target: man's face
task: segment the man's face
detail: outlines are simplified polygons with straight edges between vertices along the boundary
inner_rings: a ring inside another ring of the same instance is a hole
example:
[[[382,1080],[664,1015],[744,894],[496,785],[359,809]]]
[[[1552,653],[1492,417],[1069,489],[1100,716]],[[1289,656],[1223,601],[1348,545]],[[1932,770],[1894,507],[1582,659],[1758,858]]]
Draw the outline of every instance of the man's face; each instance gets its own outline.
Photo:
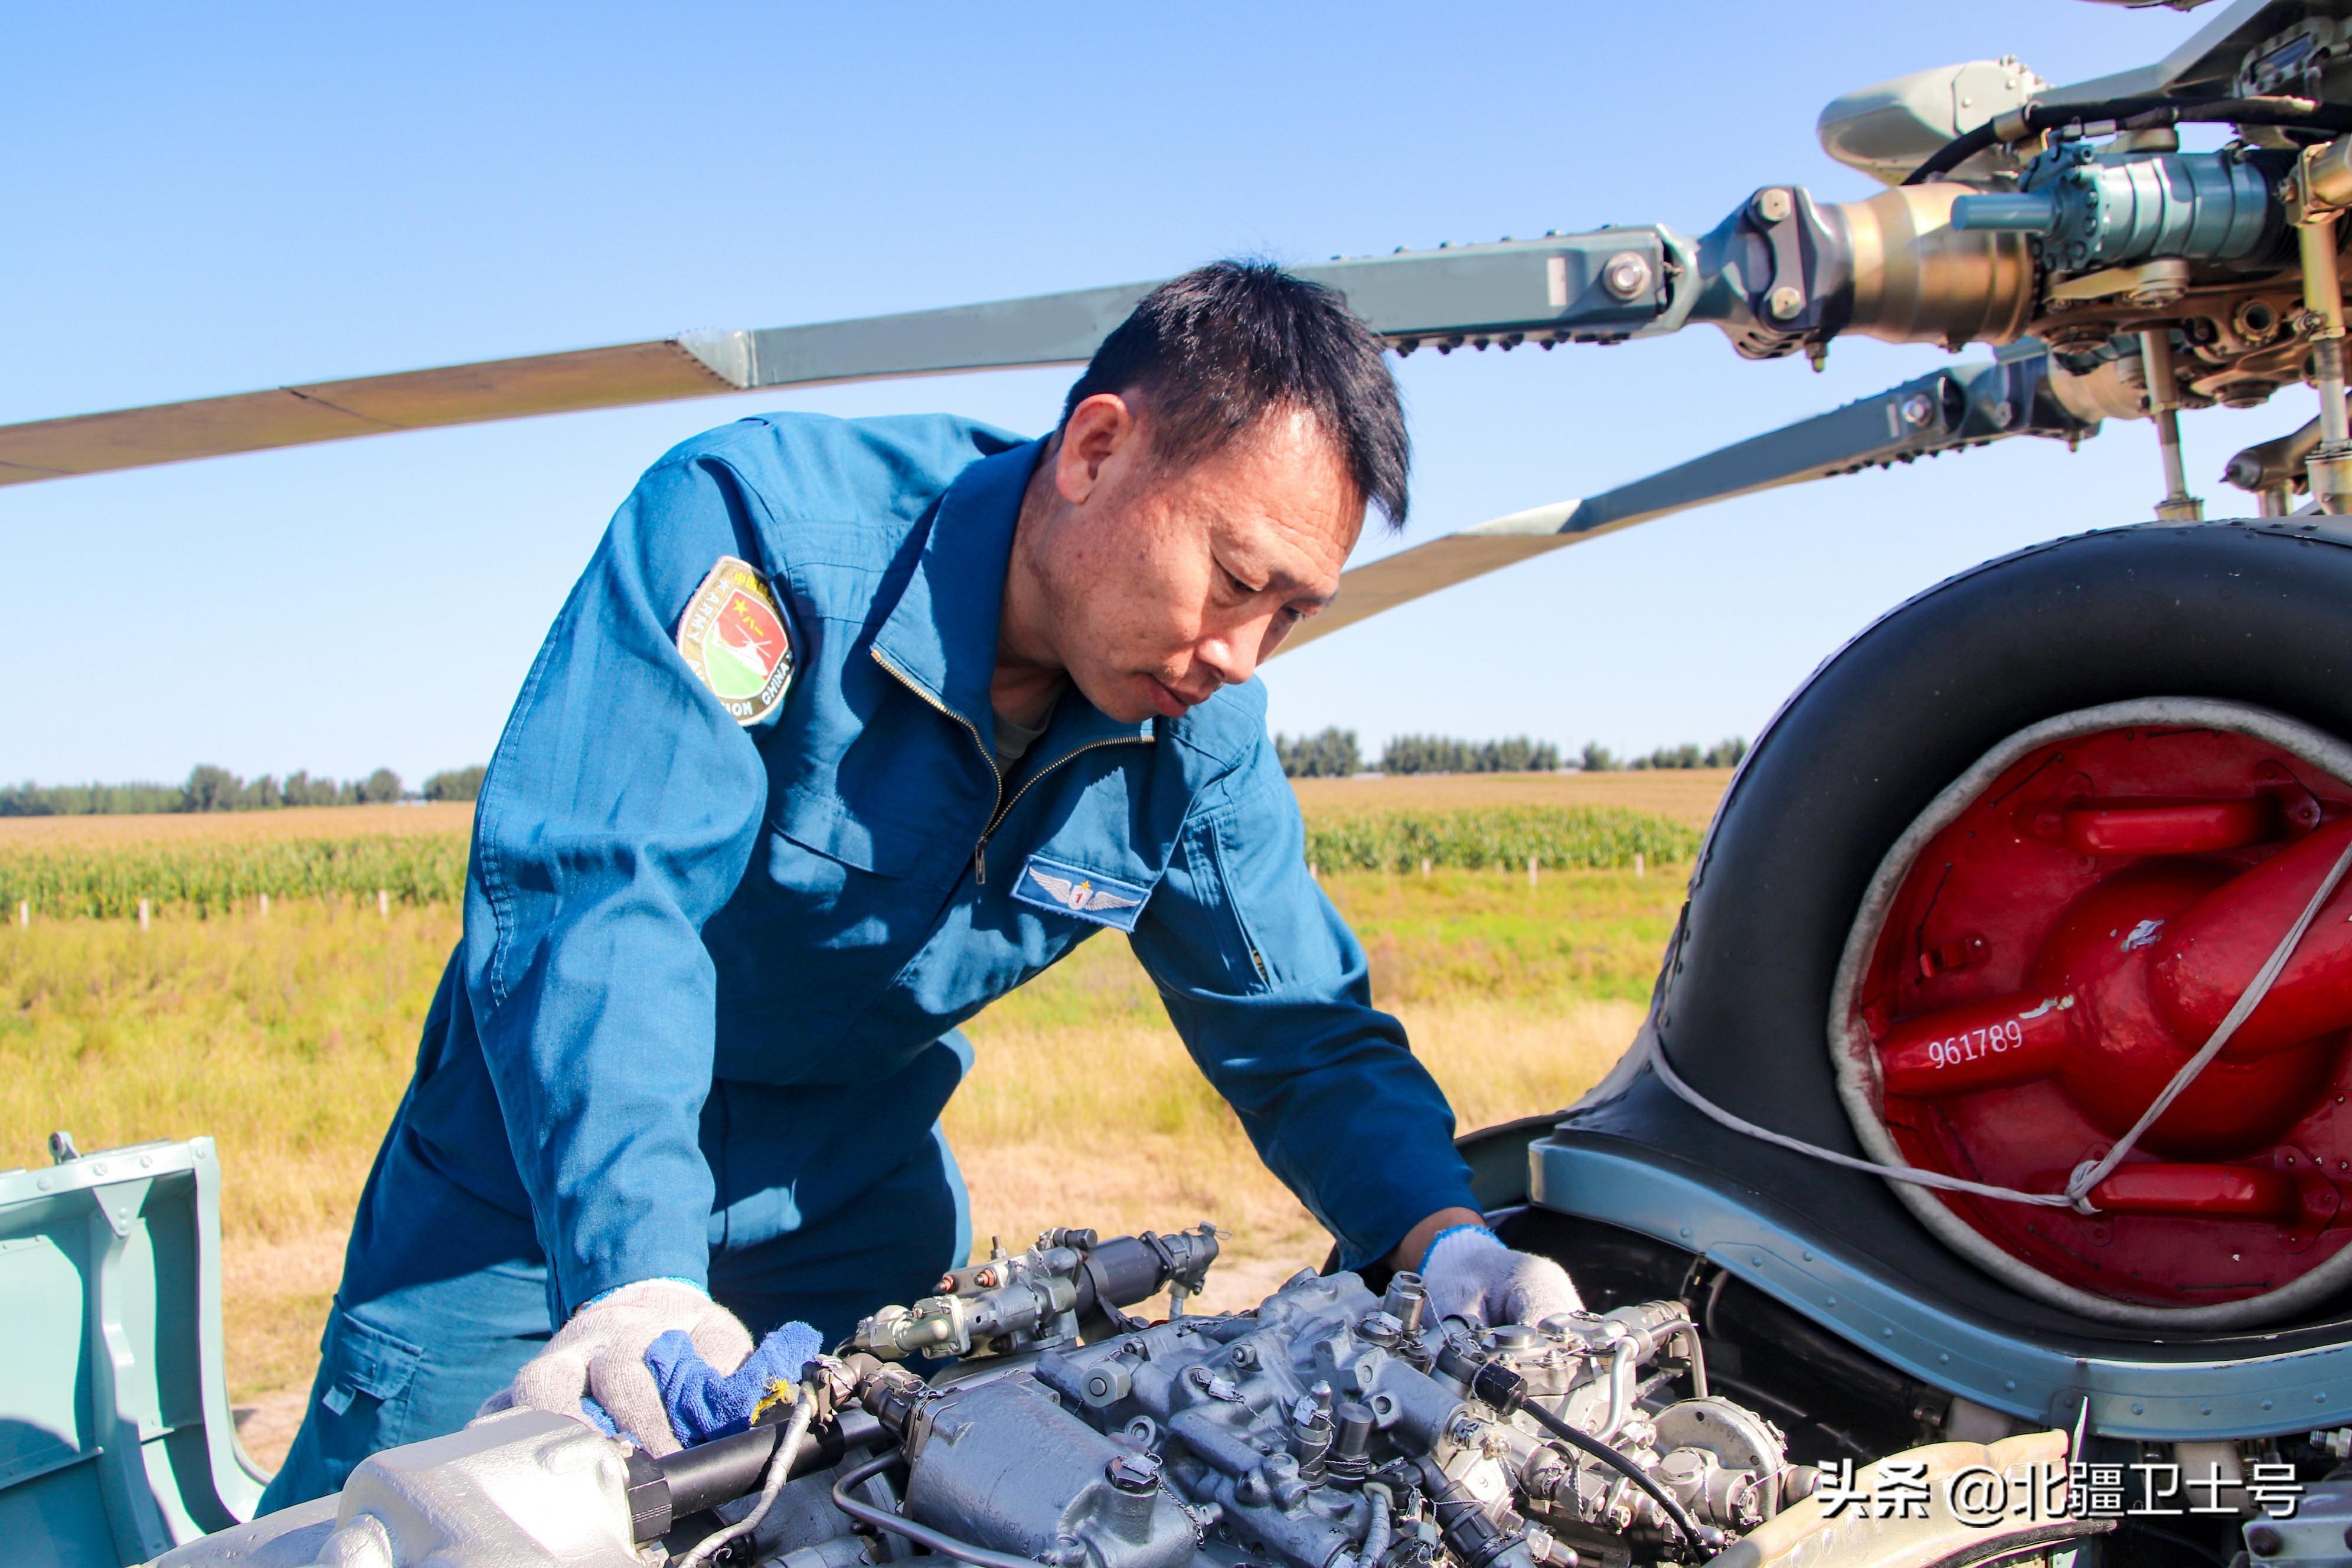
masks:
[[[1082,403],[1066,428],[1062,444],[1044,459],[1058,498],[1024,543],[1039,586],[1052,649],[1077,689],[1099,710],[1125,721],[1179,715],[1224,685],[1244,682],[1298,622],[1329,602],[1361,527],[1364,507],[1331,439],[1304,410],[1275,409],[1245,436],[1188,468],[1169,468],[1150,453],[1149,411],[1106,395]]]

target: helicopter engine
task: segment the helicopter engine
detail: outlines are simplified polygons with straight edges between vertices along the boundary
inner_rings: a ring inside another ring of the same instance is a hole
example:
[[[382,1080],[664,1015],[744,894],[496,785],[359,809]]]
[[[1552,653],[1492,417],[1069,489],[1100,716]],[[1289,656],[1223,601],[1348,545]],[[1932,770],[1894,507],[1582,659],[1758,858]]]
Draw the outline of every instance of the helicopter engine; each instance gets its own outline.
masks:
[[[1712,1388],[1689,1303],[1662,1299],[1494,1328],[1431,1318],[1418,1277],[1398,1272],[1376,1296],[1357,1275],[1301,1272],[1250,1310],[1141,1321],[1113,1304],[1173,1282],[1179,1306],[1216,1256],[1213,1226],[1097,1241],[1092,1231],[1050,1230],[1031,1249],[952,1272],[937,1296],[877,1312],[748,1430],[657,1460],[559,1415],[519,1411],[363,1461],[340,1497],[297,1507],[169,1552],[155,1568],[205,1568],[236,1563],[379,1568],[668,1563],[844,1568],[950,1559],[979,1568],[1609,1568],[1672,1561],[1749,1568],[2008,1561],[2105,1528],[2066,1502],[2065,1440],[2054,1432],[1928,1449],[1882,1472],[1915,1500],[1898,1510],[1871,1507],[1849,1464],[1835,1479],[1847,1501],[1823,1500],[1824,1473],[1797,1461],[1769,1418]],[[2013,1516],[1968,1502],[1950,1479],[1962,1469],[2029,1500]]]

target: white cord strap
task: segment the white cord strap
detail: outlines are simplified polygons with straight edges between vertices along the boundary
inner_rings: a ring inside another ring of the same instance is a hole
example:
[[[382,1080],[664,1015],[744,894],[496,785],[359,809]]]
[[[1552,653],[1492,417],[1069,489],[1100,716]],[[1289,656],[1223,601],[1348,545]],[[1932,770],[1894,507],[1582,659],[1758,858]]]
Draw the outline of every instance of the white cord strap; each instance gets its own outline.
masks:
[[[2065,1194],[2037,1194],[1977,1182],[1916,1166],[1885,1164],[1822,1147],[1753,1123],[1712,1102],[1679,1078],[1667,1062],[1663,1048],[1653,1049],[1648,1064],[1670,1090],[1700,1112],[1731,1130],[1790,1151],[1843,1167],[1932,1188],[2043,1206],[2066,1207],[2073,1202]]]
[[[2326,904],[2352,867],[2352,839],[2347,844],[2291,927],[2202,1047],[2181,1067],[2125,1135],[2100,1160],[2077,1166],[2062,1193],[2034,1193],[1978,1182],[1916,1166],[1885,1163],[1818,1146],[1751,1122],[1714,1103],[1683,1080],[1666,1060],[1662,1042],[1652,1050],[1648,1064],[1674,1094],[1717,1123],[1750,1137],[1826,1163],[1933,1189],[2044,1207],[2070,1207],[2084,1213],[2096,1213],[2087,1194],[2127,1157],[2142,1136],[2170,1108],[2219,1054],[2266,995]]]

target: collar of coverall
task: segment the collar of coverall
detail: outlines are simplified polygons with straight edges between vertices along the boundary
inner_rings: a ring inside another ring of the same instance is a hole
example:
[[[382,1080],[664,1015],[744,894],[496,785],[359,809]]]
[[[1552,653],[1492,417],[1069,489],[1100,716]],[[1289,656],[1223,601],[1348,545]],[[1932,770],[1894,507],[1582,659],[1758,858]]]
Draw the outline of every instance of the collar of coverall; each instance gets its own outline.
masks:
[[[1003,589],[1020,505],[1045,442],[1033,440],[975,460],[960,472],[938,502],[918,561],[875,638],[873,647],[889,663],[978,731],[984,744],[993,749],[995,722],[989,691],[995,667]],[[1044,741],[1032,751],[1058,754],[1102,741],[1150,737],[1153,721],[1132,725],[1111,719],[1067,687],[1053,712]]]

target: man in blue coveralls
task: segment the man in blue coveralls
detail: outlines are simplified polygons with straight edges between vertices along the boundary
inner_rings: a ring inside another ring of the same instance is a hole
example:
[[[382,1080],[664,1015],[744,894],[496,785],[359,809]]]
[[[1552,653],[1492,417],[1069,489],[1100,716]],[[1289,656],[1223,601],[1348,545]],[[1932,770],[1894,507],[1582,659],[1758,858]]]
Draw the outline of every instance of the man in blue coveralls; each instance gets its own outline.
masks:
[[[416,1069],[362,1195],[307,1418],[265,1509],[332,1491],[367,1453],[457,1429],[488,1403],[603,1414],[656,1454],[696,1436],[656,1384],[647,1352],[674,1329],[720,1374],[779,1325],[804,1321],[831,1344],[877,1306],[921,1297],[970,1250],[963,1191],[937,1119],[971,1059],[957,1026],[1104,928],[1126,934],[1192,1053],[1272,1168],[1339,1240],[1344,1263],[1420,1268],[1438,1311],[1526,1322],[1578,1304],[1558,1265],[1508,1250],[1481,1225],[1445,1102],[1391,1018],[1370,1006],[1364,954],[1304,864],[1301,815],[1269,745],[1256,665],[1332,596],[1370,505],[1402,524],[1408,440],[1380,340],[1330,292],[1266,266],[1217,263],[1157,289],[1100,347],[1050,438],[1033,442],[957,417],[746,419],[684,443],[650,468],[621,508],[528,674],[478,804],[462,938],[426,1018]]]

